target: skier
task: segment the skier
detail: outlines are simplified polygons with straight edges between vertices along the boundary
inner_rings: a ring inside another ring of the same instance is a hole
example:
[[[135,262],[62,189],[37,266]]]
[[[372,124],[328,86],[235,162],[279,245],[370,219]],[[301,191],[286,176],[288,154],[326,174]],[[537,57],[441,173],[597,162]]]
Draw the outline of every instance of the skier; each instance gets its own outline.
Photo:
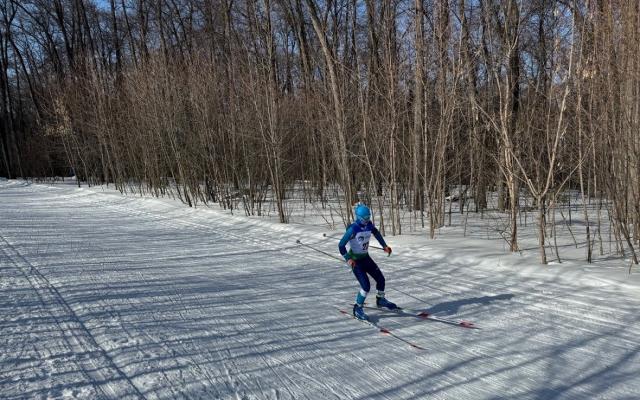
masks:
[[[363,204],[359,204],[355,210],[356,221],[348,227],[338,246],[341,254],[352,269],[355,276],[361,287],[356,297],[356,301],[353,308],[353,316],[362,320],[368,320],[368,316],[364,312],[363,307],[365,299],[370,289],[370,282],[367,274],[371,276],[376,282],[376,287],[377,291],[376,302],[377,307],[385,307],[392,310],[398,308],[397,305],[389,301],[385,297],[385,278],[381,271],[377,265],[368,254],[369,241],[372,233],[388,255],[392,252],[391,248],[387,245],[379,231],[370,220],[371,214],[370,209]],[[348,252],[346,248],[347,243],[351,246]]]

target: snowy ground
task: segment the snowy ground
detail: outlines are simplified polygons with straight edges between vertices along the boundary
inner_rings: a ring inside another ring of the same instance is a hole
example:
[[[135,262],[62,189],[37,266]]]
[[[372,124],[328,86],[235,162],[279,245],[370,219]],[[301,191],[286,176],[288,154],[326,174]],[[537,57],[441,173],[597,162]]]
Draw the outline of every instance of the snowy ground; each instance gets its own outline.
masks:
[[[335,305],[348,308],[358,287],[346,267],[328,257],[296,246],[297,239],[334,254],[339,233],[311,224],[282,225],[208,209],[190,209],[170,201],[131,197],[68,185],[40,185],[0,180],[0,398],[154,399],[158,398],[247,399],[638,399],[640,395],[640,273],[627,274],[628,266],[620,259],[589,266],[571,262],[540,267],[536,247],[519,255],[505,254],[503,241],[450,233],[433,242],[418,234],[388,238],[395,252],[390,258],[372,253],[387,276],[388,298],[410,309],[430,311],[444,317],[471,320],[483,329],[475,330],[369,310],[372,318],[398,335],[427,349],[419,350],[339,313]]]

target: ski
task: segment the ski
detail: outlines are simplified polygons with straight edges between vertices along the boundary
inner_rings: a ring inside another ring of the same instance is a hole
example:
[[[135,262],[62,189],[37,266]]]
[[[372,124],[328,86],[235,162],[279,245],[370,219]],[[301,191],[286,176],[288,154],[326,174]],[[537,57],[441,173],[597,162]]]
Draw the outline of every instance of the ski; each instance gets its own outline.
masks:
[[[439,322],[451,325],[459,326],[464,328],[473,329],[481,329],[473,323],[469,321],[461,320],[457,320],[439,317],[429,313],[425,311],[405,310],[401,308],[395,309],[393,310],[385,308],[381,308],[364,305],[363,308],[368,309],[377,310],[383,312],[387,312],[396,314],[401,315],[414,317],[418,319],[425,320],[430,320]]]
[[[354,316],[350,312],[343,309],[337,309],[340,313],[350,318],[363,323],[377,330],[381,333],[387,335],[412,347],[421,350],[426,350],[426,349],[398,335],[394,333],[389,329],[383,326],[381,326],[376,323],[369,320],[363,320],[359,319]]]

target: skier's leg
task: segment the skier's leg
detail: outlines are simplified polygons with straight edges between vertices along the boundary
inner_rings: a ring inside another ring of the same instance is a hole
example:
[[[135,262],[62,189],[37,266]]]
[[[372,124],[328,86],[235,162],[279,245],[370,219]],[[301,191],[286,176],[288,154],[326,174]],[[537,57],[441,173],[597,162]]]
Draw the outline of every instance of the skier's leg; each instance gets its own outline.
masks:
[[[355,267],[353,268],[353,272],[360,285],[361,288],[358,293],[356,297],[356,304],[362,305],[364,302],[367,295],[370,290],[370,282],[366,272],[365,271],[359,259]]]
[[[376,288],[378,292],[384,293],[386,282],[385,278],[382,272],[372,258],[368,257],[361,260],[364,271],[370,275],[376,282]]]
[[[389,309],[394,309],[398,308],[397,305],[389,301],[385,297],[385,289],[386,281],[384,276],[382,272],[375,262],[369,257],[364,260],[366,260],[367,272],[376,282],[377,295],[376,296],[376,305],[379,307],[385,307]]]
[[[367,274],[362,267],[360,261],[357,261],[356,267],[353,268],[353,272],[361,287],[356,296],[356,301],[353,308],[353,315],[359,319],[368,320],[368,316],[364,313],[363,305],[367,295],[370,289],[370,282]]]

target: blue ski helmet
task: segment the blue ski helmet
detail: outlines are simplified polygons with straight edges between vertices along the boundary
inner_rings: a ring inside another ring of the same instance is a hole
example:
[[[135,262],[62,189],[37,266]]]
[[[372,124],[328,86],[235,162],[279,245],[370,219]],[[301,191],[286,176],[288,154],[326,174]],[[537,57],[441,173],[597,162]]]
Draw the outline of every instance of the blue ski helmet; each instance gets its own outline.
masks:
[[[356,220],[361,224],[365,224],[369,221],[371,217],[371,213],[369,208],[362,204],[360,204],[356,207],[355,212]]]

